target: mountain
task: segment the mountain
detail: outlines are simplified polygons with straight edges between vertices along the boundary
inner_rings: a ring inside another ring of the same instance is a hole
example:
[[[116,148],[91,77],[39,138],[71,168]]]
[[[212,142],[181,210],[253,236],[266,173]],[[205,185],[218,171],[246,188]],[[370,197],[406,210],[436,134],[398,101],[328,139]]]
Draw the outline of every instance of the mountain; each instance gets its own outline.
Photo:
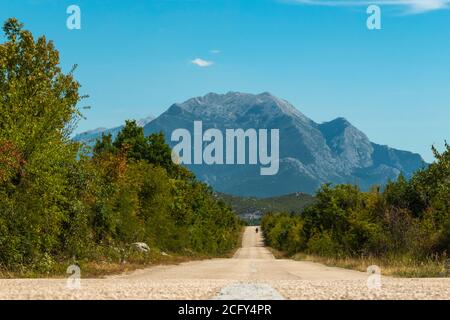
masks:
[[[170,141],[171,134],[176,129],[183,128],[189,130],[193,137],[193,122],[201,120],[203,124],[203,132],[210,128],[216,128],[224,132],[226,128],[237,129],[279,129],[279,155],[280,161],[278,174],[270,176],[260,176],[260,165],[187,165],[199,178],[212,186],[216,191],[234,195],[247,196],[268,197],[298,192],[313,193],[323,183],[349,183],[358,184],[364,191],[374,184],[384,185],[389,179],[394,179],[402,172],[407,178],[416,170],[423,166],[424,162],[420,155],[372,143],[365,134],[343,118],[338,118],[331,121],[319,124],[308,118],[288,102],[266,92],[257,95],[237,92],[230,92],[226,94],[210,93],[204,96],[190,99],[185,102],[173,104],[166,112],[144,126],[145,135],[161,131],[165,133],[167,141],[172,147],[179,142]]]
[[[122,129],[124,125],[112,128],[107,128],[101,127],[96,129],[83,132],[74,136],[72,140],[75,141],[84,143],[89,146],[93,147],[98,139],[99,139],[104,135],[111,134],[113,139],[114,140]],[[136,121],[139,126],[143,127],[155,119],[152,115],[147,117]]]

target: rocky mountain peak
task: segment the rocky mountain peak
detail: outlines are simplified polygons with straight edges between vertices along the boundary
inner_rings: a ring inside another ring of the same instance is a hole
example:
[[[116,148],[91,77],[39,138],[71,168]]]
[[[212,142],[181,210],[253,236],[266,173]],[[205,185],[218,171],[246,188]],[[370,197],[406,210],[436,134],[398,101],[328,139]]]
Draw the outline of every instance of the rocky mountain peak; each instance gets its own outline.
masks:
[[[230,128],[279,129],[279,172],[272,176],[261,176],[259,166],[249,165],[222,165],[186,164],[199,179],[209,184],[217,191],[238,195],[259,196],[272,196],[297,192],[314,193],[323,183],[356,183],[365,191],[375,184],[380,185],[396,178],[400,172],[408,176],[424,165],[420,155],[383,146],[372,143],[366,135],[343,117],[319,124],[305,116],[287,101],[276,97],[268,92],[253,94],[237,92],[230,92],[223,94],[211,93],[172,105],[168,110],[152,121],[144,125],[145,135],[163,131],[168,144],[173,147],[178,142],[170,140],[174,130],[185,127],[193,137],[193,121],[203,121],[203,129],[216,128],[220,130]],[[92,144],[104,133],[110,133],[115,137],[122,127],[118,127],[101,132],[73,138]]]
[[[287,101],[278,98],[268,92],[264,92],[259,94],[253,94],[231,91],[225,94],[209,93],[201,97],[192,98],[182,103],[178,103],[172,106],[172,111],[179,109],[193,114],[198,117],[212,118],[226,120],[235,120],[251,114],[255,116],[259,114],[271,117],[276,117],[283,116],[294,117],[304,122],[312,121],[306,117]]]

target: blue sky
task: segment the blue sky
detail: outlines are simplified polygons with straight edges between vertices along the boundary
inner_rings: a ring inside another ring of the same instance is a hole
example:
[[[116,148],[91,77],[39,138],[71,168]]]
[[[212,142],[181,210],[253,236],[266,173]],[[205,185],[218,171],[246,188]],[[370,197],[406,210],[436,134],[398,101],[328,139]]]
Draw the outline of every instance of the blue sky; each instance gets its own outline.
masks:
[[[118,125],[128,118],[143,118],[150,114],[157,116],[174,103],[211,92],[239,91],[253,93],[268,91],[291,102],[303,113],[317,122],[327,121],[340,116],[345,117],[375,142],[420,153],[428,161],[432,160],[431,143],[442,148],[444,140],[450,137],[450,11],[446,7],[450,0],[402,0],[373,0],[382,7],[382,30],[370,31],[366,28],[366,8],[369,2],[356,0],[329,1],[321,0],[118,0],[1,0],[0,17],[2,21],[11,16],[17,17],[36,35],[45,35],[54,41],[60,51],[63,68],[67,71],[74,64],[79,64],[76,75],[82,86],[82,93],[91,95],[83,104],[93,108],[83,112],[87,118],[80,123],[77,132],[98,127],[110,127]],[[66,25],[66,7],[75,3],[81,8],[82,30],[67,30]]]

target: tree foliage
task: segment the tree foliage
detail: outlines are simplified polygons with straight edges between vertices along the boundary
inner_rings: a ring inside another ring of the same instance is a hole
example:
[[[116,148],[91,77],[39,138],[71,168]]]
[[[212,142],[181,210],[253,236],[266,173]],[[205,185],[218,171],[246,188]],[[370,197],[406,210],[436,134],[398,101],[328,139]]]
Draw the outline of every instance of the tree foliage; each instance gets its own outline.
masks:
[[[354,185],[338,185],[334,187],[325,184],[317,193],[315,202],[304,210],[301,215],[276,214],[267,215],[263,218],[262,225],[268,244],[291,253],[302,251],[331,257],[404,255],[420,260],[431,256],[448,254],[450,250],[450,146],[446,143],[446,150],[440,153],[433,147],[436,161],[427,167],[420,170],[408,181],[401,174],[396,181],[388,183],[382,192],[379,187],[375,187],[369,192],[362,192]]]
[[[42,37],[35,40],[30,32],[23,29],[23,25],[15,19],[9,19],[3,27],[7,42],[0,45],[0,269],[16,271],[37,270],[41,272],[51,271],[57,263],[70,260],[123,259],[123,252],[129,250],[133,242],[146,242],[154,252],[167,251],[183,253],[221,254],[235,246],[240,223],[233,212],[216,198],[207,186],[197,181],[191,172],[171,162],[171,152],[161,133],[145,137],[141,128],[129,120],[114,142],[111,136],[103,136],[94,148],[92,157],[83,153],[84,147],[68,139],[80,115],[77,105],[83,97],[79,95],[80,84],[73,78],[73,72],[64,73],[59,66],[59,55],[52,42]]]

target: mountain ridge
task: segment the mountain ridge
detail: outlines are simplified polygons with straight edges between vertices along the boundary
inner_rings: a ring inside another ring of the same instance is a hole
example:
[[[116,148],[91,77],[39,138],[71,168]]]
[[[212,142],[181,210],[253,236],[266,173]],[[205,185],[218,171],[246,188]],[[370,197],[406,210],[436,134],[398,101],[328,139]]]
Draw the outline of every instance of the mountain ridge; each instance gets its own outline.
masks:
[[[399,150],[371,142],[368,137],[345,118],[341,117],[319,124],[309,118],[287,101],[276,97],[267,92],[256,94],[229,92],[224,94],[210,93],[200,97],[195,97],[180,103],[174,103],[161,115],[144,125],[144,133],[147,135],[161,131],[165,134],[167,143],[172,147],[177,143],[170,141],[172,131],[181,128],[187,129],[193,137],[193,121],[202,121],[204,131],[209,128],[226,129],[280,129],[280,166],[278,174],[274,176],[260,176],[259,166],[245,165],[186,165],[199,179],[208,183],[218,192],[241,196],[267,197],[300,192],[312,194],[324,183],[356,183],[364,190],[369,189],[373,184],[382,185],[402,173],[409,178],[413,172],[426,164],[420,155],[407,151]]]
[[[118,133],[123,129],[124,125],[111,128],[101,127],[91,130],[85,131],[75,135],[72,139],[74,141],[81,142],[86,144],[91,147],[93,147],[98,139],[99,139],[104,135],[111,134],[113,140],[116,138]],[[151,115],[147,116],[147,117],[135,121],[141,127],[143,127],[150,122],[156,118]]]

